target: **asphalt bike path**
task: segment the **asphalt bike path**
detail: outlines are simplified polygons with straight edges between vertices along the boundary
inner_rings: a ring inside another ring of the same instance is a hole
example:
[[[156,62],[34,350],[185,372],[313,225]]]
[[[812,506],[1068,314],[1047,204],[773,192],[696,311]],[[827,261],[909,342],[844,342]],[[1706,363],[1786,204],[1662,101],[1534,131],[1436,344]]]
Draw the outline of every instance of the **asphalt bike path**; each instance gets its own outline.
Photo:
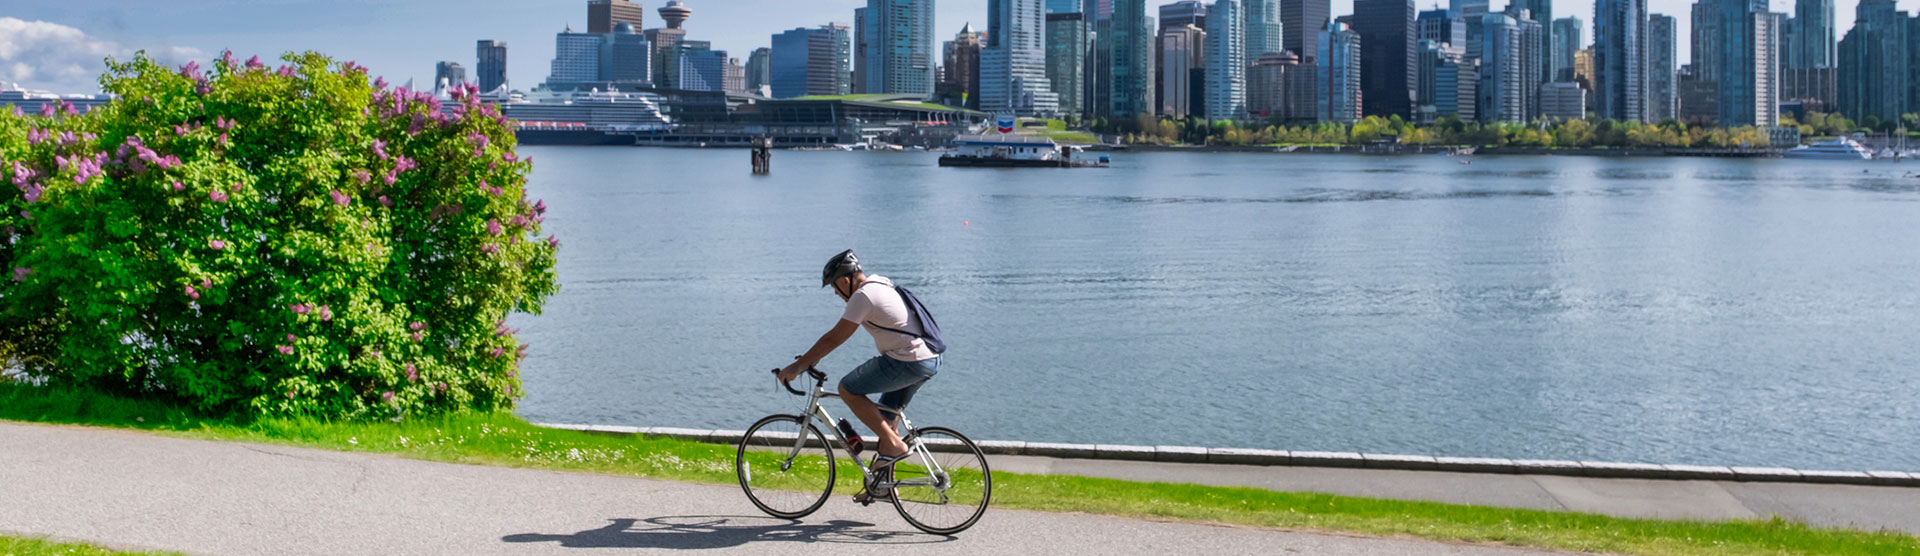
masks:
[[[1070,514],[989,509],[978,525],[956,537],[929,536],[911,528],[888,506],[861,507],[840,493],[816,514],[796,522],[759,515],[737,486],[695,484],[604,475],[427,462],[383,455],[327,451],[258,444],[192,440],[114,429],[0,423],[0,534],[39,536],[202,555],[527,554],[625,554],[697,549],[719,554],[897,554],[905,547],[917,554],[1127,554],[1160,553],[1227,554],[1366,554],[1512,556],[1550,552],[1402,539],[1385,539]]]

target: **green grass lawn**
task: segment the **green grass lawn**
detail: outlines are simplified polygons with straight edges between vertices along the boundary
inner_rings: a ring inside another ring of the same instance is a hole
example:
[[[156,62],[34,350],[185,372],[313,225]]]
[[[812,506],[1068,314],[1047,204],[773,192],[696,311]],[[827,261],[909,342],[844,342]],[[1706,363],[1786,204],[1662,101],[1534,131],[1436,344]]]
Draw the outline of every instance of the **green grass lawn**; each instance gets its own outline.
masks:
[[[1266,527],[1412,537],[1455,542],[1490,543],[1580,551],[1660,555],[1805,554],[1868,555],[1920,554],[1920,538],[1896,533],[1816,528],[1775,519],[1710,522],[1614,518],[1598,515],[1181,484],[1134,482],[1099,478],[995,472],[994,507],[1211,522]],[[0,419],[137,428],[190,438],[271,443],[337,450],[383,453],[436,461],[592,472],[718,484],[734,484],[733,447],[663,438],[628,437],[539,428],[508,414],[468,415],[379,423],[333,423],[313,420],[279,419],[243,423],[204,419],[154,403],[117,400],[96,395],[0,384]],[[849,494],[857,488],[851,473],[842,473],[838,491]]]
[[[0,536],[0,556],[160,556],[171,553],[139,552],[127,552],[105,549],[89,545],[51,542],[33,539]]]
[[[1061,143],[1078,144],[1096,144],[1100,142],[1097,136],[1089,132],[1081,131],[1055,130],[1043,130],[1035,128],[1029,128],[1020,132],[1049,138]]]

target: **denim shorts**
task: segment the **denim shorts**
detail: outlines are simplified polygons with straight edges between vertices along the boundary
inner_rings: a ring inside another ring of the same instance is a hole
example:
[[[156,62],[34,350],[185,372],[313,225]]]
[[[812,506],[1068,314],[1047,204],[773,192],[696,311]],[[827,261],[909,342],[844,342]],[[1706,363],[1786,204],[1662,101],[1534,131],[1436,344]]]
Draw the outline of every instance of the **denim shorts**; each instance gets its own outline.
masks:
[[[840,381],[840,387],[848,393],[861,396],[880,393],[880,398],[877,403],[887,412],[896,414],[905,407],[925,381],[937,374],[941,358],[937,356],[926,360],[915,362],[900,361],[884,355],[879,355],[858,366]]]

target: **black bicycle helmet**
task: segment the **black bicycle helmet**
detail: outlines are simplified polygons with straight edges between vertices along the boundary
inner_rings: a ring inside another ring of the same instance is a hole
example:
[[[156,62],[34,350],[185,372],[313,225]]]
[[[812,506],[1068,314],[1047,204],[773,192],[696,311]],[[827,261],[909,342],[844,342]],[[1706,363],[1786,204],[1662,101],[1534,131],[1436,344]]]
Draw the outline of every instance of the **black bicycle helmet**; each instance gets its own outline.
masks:
[[[853,251],[848,249],[832,257],[827,263],[823,271],[823,287],[830,285],[839,278],[853,275],[862,271],[858,260]]]

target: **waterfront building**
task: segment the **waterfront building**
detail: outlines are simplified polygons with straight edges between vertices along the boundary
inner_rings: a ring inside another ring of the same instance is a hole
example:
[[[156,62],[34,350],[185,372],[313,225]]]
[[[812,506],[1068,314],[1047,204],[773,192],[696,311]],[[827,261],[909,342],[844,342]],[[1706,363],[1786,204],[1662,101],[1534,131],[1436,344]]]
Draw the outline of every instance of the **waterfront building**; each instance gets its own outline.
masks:
[[[1196,96],[1192,86],[1192,79],[1195,74],[1205,76],[1206,61],[1211,53],[1207,50],[1214,46],[1207,32],[1191,24],[1176,28],[1162,28],[1160,36],[1161,61],[1159,65],[1160,85],[1156,97],[1159,103],[1158,111],[1159,115],[1179,118],[1206,113],[1207,88],[1203,86],[1200,94]]]
[[[1437,117],[1436,71],[1452,51],[1451,46],[1446,43],[1428,39],[1421,39],[1416,45],[1416,55],[1412,63],[1416,68],[1416,80],[1414,86],[1414,114],[1413,121],[1423,125],[1432,123]]]
[[[1284,38],[1285,34],[1281,4],[1283,0],[1242,0],[1242,21],[1244,40],[1244,59],[1250,63],[1261,55],[1285,50]]]
[[[1210,7],[1208,23],[1210,27],[1205,34],[1204,115],[1212,120],[1243,120],[1248,116],[1247,95],[1247,69],[1250,44],[1245,35],[1251,25],[1243,19],[1250,15],[1247,4],[1239,0],[1218,0]]]
[[[1523,122],[1529,119],[1528,109],[1537,91],[1537,84],[1527,78],[1533,74],[1526,63],[1532,61],[1524,55],[1527,48],[1525,31],[1521,28],[1523,22],[1505,14],[1489,14],[1482,17],[1482,50],[1478,112],[1482,122]]]
[[[1585,99],[1588,93],[1578,83],[1561,81],[1541,83],[1539,93],[1541,109],[1540,117],[1561,121],[1585,118],[1586,109]]]
[[[1416,14],[1413,0],[1354,0],[1353,31],[1359,35],[1362,49],[1362,86],[1366,115],[1387,117],[1396,115],[1411,119],[1412,115],[1413,88],[1417,79],[1417,68],[1413,63],[1417,39]]]
[[[476,47],[477,62],[476,67],[476,78],[479,88],[482,92],[493,92],[504,88],[507,84],[506,70],[507,66],[507,45],[504,41],[488,40],[478,40]]]
[[[627,0],[588,0],[588,33],[614,33],[614,27],[620,23],[628,23],[635,29],[645,28],[643,22],[645,11],[641,4]]]
[[[1575,80],[1573,67],[1575,55],[1585,46],[1583,20],[1572,16],[1553,20],[1550,38],[1550,56],[1552,63],[1549,76],[1551,80],[1570,82]]]
[[[1677,107],[1676,72],[1677,68],[1676,21],[1671,15],[1651,14],[1648,18],[1646,32],[1648,48],[1646,74],[1647,84],[1647,119],[1654,123],[1677,118]]]
[[[1052,115],[1058,113],[1058,96],[1052,92],[1046,76],[1045,63],[1044,6],[1040,0],[989,0],[989,28],[980,63],[980,105],[982,110],[999,114],[1036,115]]]
[[[854,80],[864,87],[860,92],[871,93],[933,95],[935,79],[935,56],[932,26],[934,22],[934,0],[868,0],[866,8],[856,10],[858,45],[855,70],[862,73]]]
[[[1645,66],[1643,25],[1646,17],[1645,0],[1596,0],[1593,55],[1595,68],[1594,87],[1594,112],[1600,117],[1623,121],[1643,121],[1647,118],[1644,101],[1645,85],[1644,74]]]
[[[1293,52],[1301,56],[1303,65],[1310,65],[1317,58],[1319,35],[1328,30],[1331,13],[1330,0],[1279,0],[1282,23],[1282,45],[1284,50]]]
[[[1100,38],[1109,70],[1106,77],[1110,85],[1108,114],[1113,118],[1126,119],[1153,114],[1156,108],[1154,74],[1154,26],[1146,11],[1146,0],[1115,0],[1112,4],[1109,30]],[[1208,11],[1211,16],[1218,8],[1218,2]]]
[[[1464,121],[1478,121],[1477,109],[1480,60],[1466,58],[1463,52],[1444,52],[1434,71],[1434,92],[1432,98],[1434,118],[1452,116]]]
[[[1207,5],[1200,0],[1182,0],[1175,2],[1158,6],[1158,25],[1162,33],[1170,29],[1182,28],[1189,25],[1202,29],[1206,29]]]
[[[1416,40],[1433,41],[1438,49],[1453,49],[1463,53],[1466,45],[1466,26],[1463,18],[1447,9],[1434,9],[1420,12],[1417,17],[1418,32]]]
[[[1251,119],[1266,121],[1281,121],[1304,118],[1308,114],[1297,114],[1292,111],[1295,86],[1293,84],[1302,68],[1299,56],[1291,52],[1265,53],[1254,61],[1247,71],[1247,110]]]
[[[679,76],[676,81],[678,88],[693,91],[701,91],[724,92],[726,83],[726,67],[729,59],[726,51],[714,50],[707,48],[696,48],[684,41],[677,46],[681,51],[679,55]]]
[[[1046,72],[1050,88],[1059,98],[1059,111],[1063,114],[1083,114],[1086,109],[1086,89],[1084,85],[1089,43],[1082,14],[1078,12],[1046,14]]]
[[[1695,72],[1716,84],[1719,110],[1718,124],[1725,126],[1768,126],[1776,124],[1778,105],[1778,56],[1776,16],[1768,11],[1767,0],[1702,0],[1695,5],[1694,20],[1706,22],[1705,30],[1696,32],[1710,47],[1703,58],[1695,60]]]
[[[436,63],[435,82],[436,87],[444,86],[451,88],[457,88],[464,85],[467,80],[465,68],[461,64],[451,61],[441,61]]]
[[[1316,119],[1323,122],[1352,123],[1360,119],[1363,107],[1363,94],[1360,80],[1362,47],[1360,37],[1349,29],[1343,16],[1331,24],[1320,36],[1315,62],[1316,84]]]
[[[968,22],[955,36],[953,40],[943,43],[942,81],[936,94],[946,104],[979,110],[980,70],[981,54],[984,48],[983,33],[976,33]]]
[[[761,96],[771,96],[771,49],[767,47],[760,47],[752,51],[749,56],[745,68],[745,86],[748,93]]]
[[[651,85],[653,56],[651,44],[641,35],[635,33],[633,24],[624,21],[614,25],[614,32],[602,35],[600,58],[600,81],[631,85]]]
[[[738,58],[728,58],[722,72],[723,91],[731,94],[744,95],[750,93],[745,85],[746,71]]]
[[[681,0],[671,0],[657,10],[666,27],[645,30],[642,34],[652,47],[654,55],[651,65],[654,74],[651,80],[657,87],[676,88],[680,70],[679,50],[675,47],[677,43],[686,39],[686,31],[683,27],[686,20],[690,19],[692,12]]]
[[[1693,64],[1681,65],[1676,73],[1677,119],[1690,125],[1717,126],[1719,115],[1717,88],[1714,83],[1699,76],[1693,69]]]
[[[1883,121],[1898,121],[1903,114],[1916,110],[1910,90],[1913,75],[1911,42],[1913,33],[1907,13],[1897,10],[1894,0],[1861,0],[1857,6],[1855,24],[1839,42],[1837,51],[1839,83],[1837,88],[1839,112],[1858,122],[1870,117]]]
[[[1790,36],[1782,63],[1780,97],[1785,101],[1799,102],[1803,107],[1819,111],[1828,111],[1834,109],[1837,99],[1837,51],[1833,0],[1797,0],[1793,17],[1784,35]]]
[[[850,94],[851,88],[851,29],[846,23],[834,23],[812,28],[795,28],[773,36],[769,62],[772,96],[776,98],[789,98],[805,96]]]

